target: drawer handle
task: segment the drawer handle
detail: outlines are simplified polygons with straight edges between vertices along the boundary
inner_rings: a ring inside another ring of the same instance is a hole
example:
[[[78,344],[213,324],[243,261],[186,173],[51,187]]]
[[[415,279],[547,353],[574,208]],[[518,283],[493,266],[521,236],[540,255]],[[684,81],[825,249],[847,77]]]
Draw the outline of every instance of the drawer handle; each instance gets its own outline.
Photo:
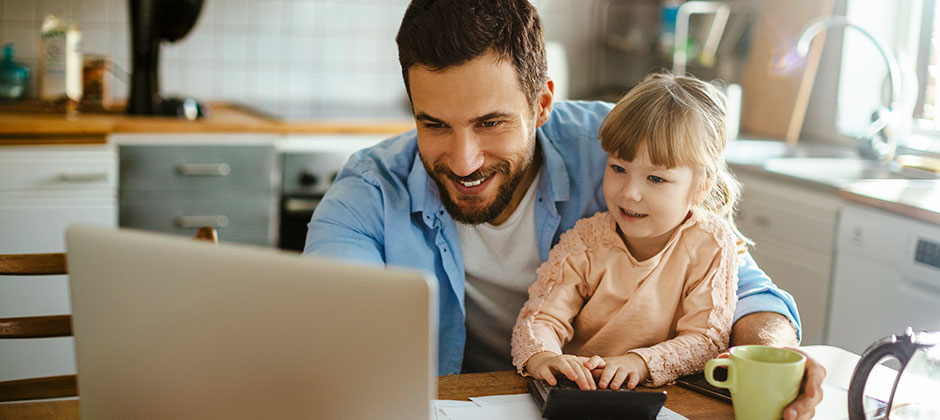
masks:
[[[186,176],[225,176],[229,174],[231,169],[227,163],[207,163],[203,164],[178,164],[176,167],[177,172],[181,175]]]
[[[58,174],[57,180],[64,182],[84,183],[101,182],[106,182],[109,178],[109,173],[105,171],[79,172],[81,171],[63,171]]]
[[[285,200],[284,206],[284,210],[289,213],[303,213],[310,212],[314,211],[315,207],[320,203],[320,199],[304,199],[292,198]]]
[[[181,228],[196,228],[204,226],[208,226],[216,228],[223,228],[229,226],[229,218],[225,215],[193,215],[191,216],[177,216],[174,221],[177,226]]]

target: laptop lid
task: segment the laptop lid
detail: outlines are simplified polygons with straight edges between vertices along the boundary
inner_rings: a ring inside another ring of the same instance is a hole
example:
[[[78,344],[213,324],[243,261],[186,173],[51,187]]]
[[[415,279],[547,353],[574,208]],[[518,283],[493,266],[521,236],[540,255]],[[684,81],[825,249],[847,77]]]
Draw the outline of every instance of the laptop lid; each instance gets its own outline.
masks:
[[[436,394],[437,284],[424,274],[405,270],[355,266],[329,260],[303,257],[274,250],[227,244],[215,245],[150,233],[79,226],[71,226],[66,235],[81,414],[84,419],[204,419],[208,418],[351,419],[373,420],[379,418],[428,419],[432,415],[431,400]]]

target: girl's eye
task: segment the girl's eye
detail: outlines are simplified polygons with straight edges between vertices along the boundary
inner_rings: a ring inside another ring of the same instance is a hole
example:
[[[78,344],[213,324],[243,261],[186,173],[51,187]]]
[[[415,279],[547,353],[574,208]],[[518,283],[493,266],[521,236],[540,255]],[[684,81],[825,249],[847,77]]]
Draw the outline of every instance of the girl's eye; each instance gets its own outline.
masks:
[[[611,164],[610,167],[617,173],[624,173],[626,172],[625,168],[615,164]]]
[[[654,183],[663,183],[668,181],[658,176],[656,176],[652,175],[648,177],[649,180]]]

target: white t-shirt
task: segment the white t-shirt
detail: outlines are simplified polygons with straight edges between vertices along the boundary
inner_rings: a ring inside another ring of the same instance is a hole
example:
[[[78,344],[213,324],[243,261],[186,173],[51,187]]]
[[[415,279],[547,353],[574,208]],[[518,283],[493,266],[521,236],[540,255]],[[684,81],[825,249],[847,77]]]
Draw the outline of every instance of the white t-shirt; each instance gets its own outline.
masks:
[[[521,309],[528,298],[528,288],[537,278],[535,271],[542,262],[538,251],[534,223],[535,197],[540,173],[535,178],[513,214],[502,224],[498,226],[486,223],[475,226],[457,223],[457,229],[462,250],[466,274],[465,291],[467,339],[464,352],[463,373],[513,369],[510,343],[512,330]]]

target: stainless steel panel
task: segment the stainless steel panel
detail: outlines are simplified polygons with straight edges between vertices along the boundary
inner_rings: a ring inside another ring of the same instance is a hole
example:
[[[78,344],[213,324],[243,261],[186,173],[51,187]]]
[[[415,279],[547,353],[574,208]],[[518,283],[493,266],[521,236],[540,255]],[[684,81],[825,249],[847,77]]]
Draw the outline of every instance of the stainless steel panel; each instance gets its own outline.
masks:
[[[119,188],[123,191],[255,189],[277,188],[279,183],[276,154],[274,145],[123,145],[119,147],[121,184]]]

